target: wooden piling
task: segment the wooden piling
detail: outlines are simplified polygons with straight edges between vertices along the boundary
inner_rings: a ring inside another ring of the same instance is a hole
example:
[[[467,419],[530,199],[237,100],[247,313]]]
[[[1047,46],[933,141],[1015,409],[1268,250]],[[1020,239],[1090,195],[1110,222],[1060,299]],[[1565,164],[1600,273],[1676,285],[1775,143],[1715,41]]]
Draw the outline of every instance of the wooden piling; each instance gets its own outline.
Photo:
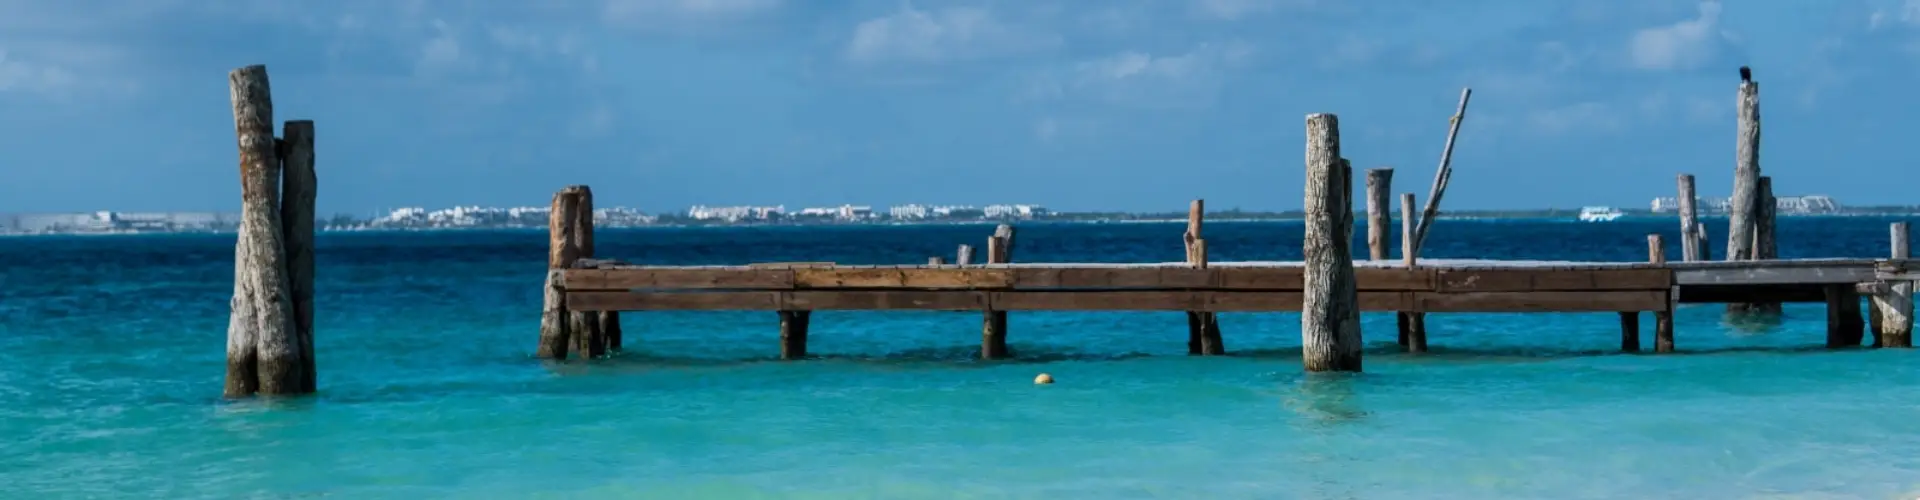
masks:
[[[1729,200],[1729,218],[1728,241],[1725,260],[1749,260],[1754,257],[1753,248],[1754,238],[1761,202],[1759,195],[1761,126],[1757,82],[1743,81],[1738,89],[1736,159],[1732,196]],[[1738,311],[1744,308],[1743,304],[1730,304],[1728,309]]]
[[[1399,344],[1411,353],[1422,353],[1427,351],[1426,331],[1424,325],[1424,312],[1397,312],[1397,324],[1399,332]],[[1414,238],[1415,224],[1417,217],[1415,211],[1416,202],[1414,193],[1403,193],[1400,200],[1401,224],[1401,242],[1403,265],[1409,269],[1416,267],[1417,253],[1414,247]]]
[[[930,256],[928,260],[928,265],[933,266],[940,266],[945,265],[943,257],[939,256]]]
[[[990,360],[1007,358],[1010,354],[1006,344],[1007,325],[1007,311],[988,309],[983,315],[982,358]],[[1012,250],[1014,243],[1014,231],[1011,225],[1001,224],[996,229],[994,234],[988,239],[987,254],[988,264],[1005,264],[1011,262]]]
[[[1914,306],[1913,302],[1914,282],[1905,280],[1897,280],[1884,283],[1873,297],[1874,315],[1878,323],[1875,327],[1876,345],[1880,347],[1899,348],[1911,348],[1914,322]],[[1896,260],[1910,259],[1908,222],[1895,222],[1890,225],[1890,258]]]
[[[1668,307],[1664,310],[1654,311],[1656,346],[1656,352],[1671,352],[1673,348],[1673,313],[1671,305],[1674,302],[1670,298]],[[1638,313],[1622,313],[1623,329],[1622,350],[1628,352],[1636,352],[1640,350]],[[1661,265],[1667,262],[1663,237],[1658,234],[1648,234],[1647,239],[1649,263]],[[1624,329],[1628,314],[1633,316],[1631,332]]]
[[[572,318],[565,305],[565,290],[562,279],[561,271],[570,267],[580,259],[580,249],[575,234],[578,228],[573,222],[578,217],[580,202],[576,192],[570,188],[557,192],[553,198],[549,222],[549,270],[543,308],[540,341],[535,355],[540,358],[560,360],[566,359],[572,340]]]
[[[1307,371],[1362,371],[1362,339],[1355,299],[1357,289],[1351,251],[1351,200],[1350,182],[1343,175],[1337,116],[1318,112],[1306,117],[1306,159],[1304,265],[1302,320],[1303,361]]]
[[[1831,348],[1860,346],[1864,338],[1864,322],[1861,312],[1860,295],[1853,284],[1836,284],[1823,286],[1827,305],[1827,346]]]
[[[1689,174],[1679,174],[1677,179],[1678,189],[1677,201],[1681,227],[1680,238],[1682,245],[1682,261],[1696,261],[1701,259],[1699,250],[1701,242],[1696,236],[1700,231],[1696,229],[1697,219],[1697,198],[1694,175]]]
[[[1712,260],[1709,241],[1707,224],[1696,219],[1694,227],[1695,249],[1698,254],[1697,261],[1705,261]]]
[[[1775,221],[1777,210],[1777,200],[1773,195],[1771,179],[1769,176],[1759,176],[1755,189],[1756,205],[1754,210],[1752,260],[1772,260],[1777,258],[1777,247],[1775,237]],[[1754,314],[1778,316],[1784,310],[1779,302],[1758,302],[1743,305],[1748,312]]]
[[[229,72],[230,95],[238,146],[242,191],[242,217],[236,241],[235,278],[228,334],[226,379],[223,394],[228,397],[310,393],[309,376],[304,372],[307,356],[298,328],[294,307],[281,206],[282,169],[278,140],[274,137],[273,110],[269,81],[264,65],[252,65]]]
[[[571,336],[574,343],[574,354],[583,359],[589,360],[605,356],[607,347],[607,340],[601,327],[602,321],[601,312],[569,311]],[[580,259],[595,257],[593,220],[594,214],[593,196],[590,187],[583,185],[574,185],[566,188],[577,200],[577,207],[569,224],[573,226],[572,236],[578,251],[575,262],[568,262],[566,267],[572,267]]]
[[[1218,326],[1216,315],[1212,312],[1196,311],[1187,311],[1189,335],[1189,355],[1219,355],[1225,352]],[[1191,267],[1203,269],[1209,264],[1205,240],[1202,233],[1204,214],[1204,199],[1191,201],[1187,229],[1183,234],[1183,242],[1185,246],[1187,262]]]
[[[285,122],[278,150],[282,166],[281,209],[283,240],[285,245],[294,324],[299,343],[303,386],[300,392],[309,393],[317,391],[317,373],[313,340],[315,280],[315,218],[317,195],[317,177],[315,168],[314,123],[310,120],[291,120]]]
[[[1391,184],[1393,168],[1375,168],[1367,170],[1366,177],[1367,200],[1366,205],[1368,220],[1368,242],[1371,260],[1382,261],[1389,259],[1391,240],[1390,228],[1391,222]]]
[[[807,340],[811,311],[799,310],[801,311],[779,311],[781,346],[781,359],[786,360],[804,359],[807,355]]]
[[[970,266],[972,260],[973,246],[965,244],[959,244],[956,253],[955,264],[962,267]]]

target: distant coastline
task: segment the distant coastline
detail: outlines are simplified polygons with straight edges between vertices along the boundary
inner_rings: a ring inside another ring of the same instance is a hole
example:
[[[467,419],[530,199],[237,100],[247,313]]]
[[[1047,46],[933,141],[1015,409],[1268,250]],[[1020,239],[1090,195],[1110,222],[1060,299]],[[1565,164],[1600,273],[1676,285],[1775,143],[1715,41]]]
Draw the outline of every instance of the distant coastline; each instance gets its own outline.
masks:
[[[1131,213],[1125,212],[1056,212],[1030,217],[988,217],[894,219],[885,216],[865,219],[791,218],[772,220],[703,220],[674,215],[640,216],[636,211],[597,214],[596,225],[606,229],[639,228],[759,227],[970,225],[1008,223],[1132,224],[1179,223],[1186,221],[1186,212]],[[237,228],[238,214],[185,213],[129,214],[134,216],[108,216],[109,212],[61,214],[0,214],[0,236],[184,234],[230,234]],[[508,230],[546,230],[546,213],[493,219],[385,221],[341,215],[319,221],[320,232],[390,232]],[[1516,210],[1463,210],[1442,213],[1439,218],[1446,220],[1521,220],[1562,219],[1574,223],[1580,210],[1552,208]],[[1886,207],[1848,207],[1829,212],[1793,214],[1781,213],[1780,217],[1853,217],[1920,216],[1920,206],[1890,206]],[[1300,221],[1305,215],[1300,211],[1265,212],[1229,210],[1207,213],[1207,222],[1226,223]],[[1641,210],[1623,210],[1627,219],[1678,218],[1676,213]],[[39,226],[23,227],[23,219],[38,217]],[[1703,218],[1724,218],[1724,214],[1702,214]],[[1356,220],[1365,219],[1365,212],[1355,212]]]

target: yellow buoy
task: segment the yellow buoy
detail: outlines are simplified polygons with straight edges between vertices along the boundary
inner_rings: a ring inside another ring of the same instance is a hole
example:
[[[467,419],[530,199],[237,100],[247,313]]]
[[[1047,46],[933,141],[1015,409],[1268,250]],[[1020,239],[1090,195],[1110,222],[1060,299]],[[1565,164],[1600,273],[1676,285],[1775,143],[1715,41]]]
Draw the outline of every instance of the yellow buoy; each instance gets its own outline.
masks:
[[[1034,383],[1040,385],[1051,384],[1054,382],[1052,377],[1048,374],[1042,373],[1035,378]]]

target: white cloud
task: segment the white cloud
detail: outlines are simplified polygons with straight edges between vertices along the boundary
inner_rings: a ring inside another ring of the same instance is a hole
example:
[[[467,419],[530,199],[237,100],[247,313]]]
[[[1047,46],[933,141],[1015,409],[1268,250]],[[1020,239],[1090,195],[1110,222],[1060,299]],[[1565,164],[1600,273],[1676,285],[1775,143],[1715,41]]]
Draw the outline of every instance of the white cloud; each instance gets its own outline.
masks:
[[[985,58],[1054,47],[1061,42],[1057,36],[1026,33],[997,19],[986,9],[969,7],[949,8],[931,12],[916,9],[909,5],[890,15],[868,20],[859,24],[845,50],[845,56],[852,61],[867,63],[891,61],[932,62]]]
[[[1908,0],[1894,8],[1894,13],[1883,9],[1876,10],[1869,15],[1868,24],[1869,30],[1876,30],[1894,24],[1903,24],[1911,26],[1920,26],[1920,0]]]
[[[1159,55],[1138,51],[1125,51],[1101,58],[1079,62],[1066,69],[1045,75],[1028,91],[1028,97],[1044,99],[1061,98],[1088,98],[1116,104],[1152,108],[1203,108],[1211,105],[1228,78],[1228,73],[1251,57],[1252,49],[1244,43],[1202,44],[1184,53],[1173,55]]]
[[[1639,30],[1633,35],[1629,47],[1632,61],[1637,68],[1651,70],[1686,69],[1696,67],[1706,62],[1719,51],[1720,45],[1728,37],[1720,30],[1719,22],[1722,6],[1718,1],[1707,1],[1699,4],[1697,17],[1669,25]]]
[[[11,55],[6,50],[0,50],[0,93],[17,91],[30,92],[57,93],[69,88],[77,83],[77,77],[70,71],[63,68],[25,60]]]

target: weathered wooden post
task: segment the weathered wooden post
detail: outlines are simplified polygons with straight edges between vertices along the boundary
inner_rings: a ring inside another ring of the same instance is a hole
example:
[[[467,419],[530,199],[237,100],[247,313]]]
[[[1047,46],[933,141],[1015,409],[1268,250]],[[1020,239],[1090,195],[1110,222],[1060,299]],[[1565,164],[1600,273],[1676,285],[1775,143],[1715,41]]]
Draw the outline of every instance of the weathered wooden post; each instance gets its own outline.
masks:
[[[1695,260],[1706,261],[1713,259],[1711,257],[1708,233],[1707,224],[1697,220],[1694,227],[1696,231],[1694,235],[1695,240],[1695,247],[1700,256]]]
[[[264,65],[250,65],[229,72],[230,95],[238,146],[242,191],[242,218],[236,241],[235,277],[227,344],[227,370],[223,393],[227,397],[299,394],[313,392],[313,379],[306,371],[311,359],[299,330],[293,286],[287,258],[286,225],[281,208],[282,161],[279,142],[274,136],[273,110],[269,81]],[[293,203],[311,202],[312,184],[306,184]],[[301,175],[290,181],[299,184],[308,180]],[[298,251],[311,255],[311,246]],[[305,229],[310,233],[313,227],[309,221]]]
[[[1700,231],[1696,229],[1697,219],[1697,196],[1695,188],[1695,177],[1690,174],[1678,174],[1678,209],[1681,227],[1680,238],[1682,245],[1682,261],[1694,261],[1701,260],[1699,251],[1701,242],[1696,236]]]
[[[1877,345],[1881,347],[1902,348],[1912,348],[1911,336],[1914,323],[1914,307],[1913,300],[1914,282],[1907,280],[1895,280],[1881,283],[1872,300],[1875,305],[1874,312],[1878,320],[1876,329]],[[1890,225],[1890,260],[1909,260],[1908,222],[1895,222]]]
[[[939,256],[930,256],[928,260],[928,266],[941,266],[945,265],[944,257]]]
[[[1399,344],[1406,348],[1408,352],[1422,353],[1427,351],[1426,332],[1424,326],[1424,312],[1401,312],[1396,315],[1399,334]],[[1415,212],[1416,201],[1414,193],[1402,193],[1401,198],[1401,233],[1403,266],[1408,269],[1413,269],[1417,263],[1417,251],[1414,247],[1415,224],[1417,216]]]
[[[572,317],[565,305],[565,291],[562,272],[579,260],[581,250],[575,234],[578,228],[573,222],[579,215],[581,201],[576,190],[568,188],[557,192],[553,198],[549,222],[549,267],[544,297],[540,339],[536,353],[537,357],[557,360],[566,359],[572,340]]]
[[[1777,200],[1773,194],[1771,178],[1767,176],[1762,176],[1757,179],[1756,190],[1757,203],[1754,213],[1754,242],[1752,248],[1753,256],[1752,260],[1777,260],[1777,247],[1775,237],[1775,222],[1777,210]],[[1783,312],[1782,305],[1777,302],[1747,303],[1747,310],[1751,313],[1778,316]]]
[[[955,264],[961,267],[965,267],[971,264],[973,249],[972,245],[961,244],[957,247]]]
[[[1729,219],[1728,240],[1725,261],[1754,260],[1754,239],[1761,201],[1759,194],[1761,125],[1757,82],[1751,81],[1743,70],[1743,80],[1738,90],[1737,103],[1737,121],[1736,160],[1732,195],[1729,200]],[[1751,304],[1736,304],[1727,305],[1729,312],[1744,313],[1752,310]]]
[[[1382,261],[1389,259],[1390,247],[1391,201],[1390,197],[1393,168],[1375,168],[1367,170],[1366,175],[1367,202],[1366,207],[1368,218],[1368,242],[1371,260]]]
[[[1211,312],[1201,311],[1188,311],[1187,315],[1189,330],[1189,354],[1198,355],[1219,355],[1225,353],[1215,314]],[[1208,267],[1208,258],[1205,241],[1202,235],[1204,212],[1204,200],[1194,200],[1190,205],[1188,227],[1183,234],[1187,263],[1192,267],[1203,269]]]
[[[574,227],[572,233],[577,249],[575,261],[566,263],[566,267],[575,267],[579,260],[595,257],[594,230],[594,209],[592,192],[587,185],[574,185],[566,188],[577,198],[577,207],[569,224]],[[607,340],[602,329],[602,312],[569,311],[571,336],[574,342],[574,353],[582,359],[590,360],[606,355]]]
[[[315,278],[315,218],[317,195],[317,177],[315,168],[314,123],[310,120],[291,120],[284,123],[279,150],[282,166],[281,210],[283,236],[287,257],[292,305],[300,346],[302,370],[305,376],[303,392],[317,392],[317,372],[313,345]]]
[[[1318,113],[1307,116],[1304,263],[1305,270],[1302,321],[1303,360],[1307,371],[1362,371],[1362,338],[1355,298],[1357,292],[1351,249],[1351,183],[1343,175],[1337,118],[1334,114]]]
[[[1006,311],[990,310],[985,311],[983,321],[982,358],[989,360],[1007,358],[1010,354],[1006,344],[1007,316]],[[996,229],[995,234],[988,239],[987,254],[988,264],[1010,264],[1014,239],[1014,231],[1011,225],[1001,224]]]
[[[1824,287],[1827,310],[1827,346],[1831,348],[1859,346],[1864,339],[1864,320],[1861,313],[1861,303],[1859,291],[1853,283],[1843,285],[1828,285]]]

